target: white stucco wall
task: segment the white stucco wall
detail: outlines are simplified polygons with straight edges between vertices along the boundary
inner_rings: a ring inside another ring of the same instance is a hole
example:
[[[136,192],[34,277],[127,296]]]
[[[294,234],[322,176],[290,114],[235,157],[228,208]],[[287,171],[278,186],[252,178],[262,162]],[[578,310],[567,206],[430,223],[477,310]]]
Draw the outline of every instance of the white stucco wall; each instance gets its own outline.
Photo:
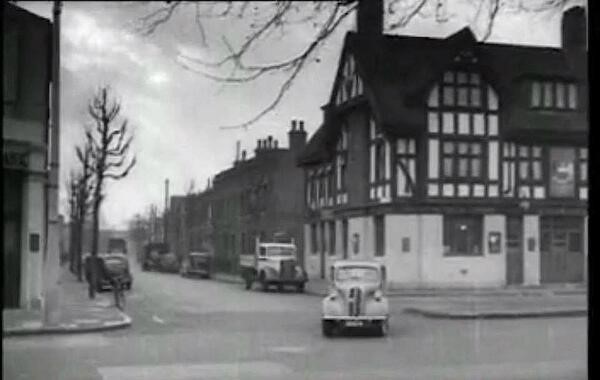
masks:
[[[524,285],[540,285],[541,266],[540,245],[540,219],[538,215],[524,215],[523,222],[523,243],[524,261],[523,265],[524,277]],[[534,250],[529,250],[528,243],[530,238],[535,239],[535,245]]]
[[[24,218],[22,237],[22,261],[27,263],[21,267],[21,273],[22,295],[22,307],[29,307],[32,305],[38,305],[42,298],[43,286],[43,262],[45,239],[45,230],[44,181],[43,177],[30,176],[26,178],[26,187],[27,190],[24,194],[26,208],[23,214]],[[39,234],[39,248],[38,252],[31,252],[29,244],[29,234]]]
[[[304,224],[304,248],[305,268],[307,272],[309,279],[315,279],[320,277],[320,271],[319,254],[313,254],[312,249],[312,243],[311,229],[310,224]]]
[[[385,263],[387,270],[388,283],[391,287],[404,286],[416,287],[419,282],[419,255],[420,249],[419,228],[420,216],[412,214],[409,215],[385,215],[385,254],[380,260]],[[409,239],[409,252],[403,252],[402,247],[402,242],[405,238]]]
[[[348,259],[370,259],[374,257],[375,246],[374,243],[374,225],[373,216],[367,216],[365,217],[357,217],[348,219],[349,242],[348,247]],[[353,238],[354,234],[358,234],[359,238],[359,246],[358,253],[354,253],[354,247]]]
[[[421,224],[422,232],[421,237],[423,274],[422,279],[422,286],[429,287],[498,287],[505,285],[506,260],[504,251],[505,229],[505,221],[503,215],[486,215],[483,219],[483,231],[482,242],[484,246],[484,255],[475,257],[443,257],[443,215],[423,215]],[[488,249],[488,234],[491,231],[501,232],[501,252],[496,254],[489,254]]]

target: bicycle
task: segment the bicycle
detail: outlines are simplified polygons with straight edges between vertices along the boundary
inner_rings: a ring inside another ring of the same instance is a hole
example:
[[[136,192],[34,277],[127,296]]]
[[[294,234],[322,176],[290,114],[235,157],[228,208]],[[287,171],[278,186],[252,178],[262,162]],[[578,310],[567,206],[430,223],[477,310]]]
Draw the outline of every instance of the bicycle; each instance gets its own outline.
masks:
[[[120,276],[115,276],[113,279],[113,291],[115,303],[115,306],[120,310],[124,310],[126,302],[124,289],[125,285]]]

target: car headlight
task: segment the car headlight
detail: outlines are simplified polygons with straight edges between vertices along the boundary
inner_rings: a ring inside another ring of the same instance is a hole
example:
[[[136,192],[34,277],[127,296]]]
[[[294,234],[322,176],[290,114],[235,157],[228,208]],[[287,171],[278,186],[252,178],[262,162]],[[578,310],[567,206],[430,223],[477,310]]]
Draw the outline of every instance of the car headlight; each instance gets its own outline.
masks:
[[[374,299],[379,302],[380,301],[382,300],[383,296],[383,294],[381,290],[376,290],[374,293]]]

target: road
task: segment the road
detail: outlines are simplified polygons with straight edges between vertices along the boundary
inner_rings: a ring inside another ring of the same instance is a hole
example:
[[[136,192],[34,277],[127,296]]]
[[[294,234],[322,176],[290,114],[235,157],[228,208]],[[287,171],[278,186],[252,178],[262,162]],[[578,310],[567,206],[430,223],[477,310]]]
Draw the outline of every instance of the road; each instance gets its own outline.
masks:
[[[381,338],[351,334],[331,339],[321,337],[319,316],[320,298],[306,294],[246,291],[239,285],[208,280],[182,278],[177,275],[138,271],[134,265],[135,287],[127,297],[127,311],[133,319],[132,328],[110,332],[74,335],[3,338],[3,379],[119,380],[248,379],[479,379],[587,379],[587,318],[566,318],[499,320],[438,320],[402,314],[402,298],[391,298],[392,317],[389,337]]]

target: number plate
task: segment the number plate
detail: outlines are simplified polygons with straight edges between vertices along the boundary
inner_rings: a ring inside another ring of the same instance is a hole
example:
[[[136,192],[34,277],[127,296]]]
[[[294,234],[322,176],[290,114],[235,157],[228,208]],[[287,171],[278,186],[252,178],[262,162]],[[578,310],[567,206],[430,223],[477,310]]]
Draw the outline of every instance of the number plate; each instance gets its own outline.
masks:
[[[349,320],[345,322],[345,326],[350,327],[362,327],[363,325],[363,321],[357,320]]]

